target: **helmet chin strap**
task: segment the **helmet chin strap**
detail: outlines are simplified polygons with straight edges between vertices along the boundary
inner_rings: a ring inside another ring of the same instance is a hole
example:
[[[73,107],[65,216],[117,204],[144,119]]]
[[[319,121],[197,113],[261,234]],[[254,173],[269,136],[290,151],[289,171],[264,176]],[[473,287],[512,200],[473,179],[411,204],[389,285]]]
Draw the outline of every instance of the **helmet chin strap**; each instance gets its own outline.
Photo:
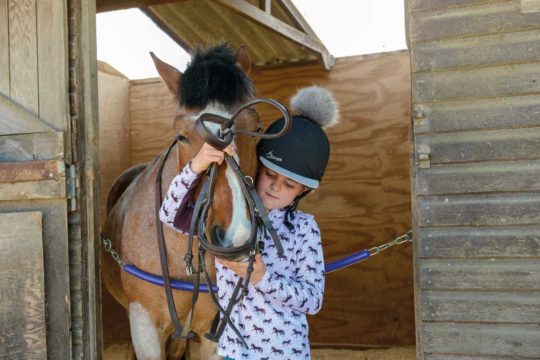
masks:
[[[313,189],[309,188],[297,196],[295,198],[291,204],[286,207],[286,212],[284,218],[284,223],[288,229],[290,231],[294,233],[294,227],[291,221],[294,220],[295,214],[296,211],[299,204],[300,200],[312,191]]]

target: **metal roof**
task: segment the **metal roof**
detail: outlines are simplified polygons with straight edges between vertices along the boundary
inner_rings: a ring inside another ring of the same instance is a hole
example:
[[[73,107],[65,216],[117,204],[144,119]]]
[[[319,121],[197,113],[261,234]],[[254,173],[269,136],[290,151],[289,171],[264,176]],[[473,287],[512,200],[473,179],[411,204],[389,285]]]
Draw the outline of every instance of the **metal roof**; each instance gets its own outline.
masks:
[[[197,46],[214,44],[226,39],[234,48],[244,43],[251,58],[253,67],[259,69],[317,62],[326,69],[330,69],[335,62],[324,45],[290,0],[188,0],[173,2],[165,0],[97,0],[97,11],[107,11],[140,6],[142,11],[150,17],[162,30],[187,51],[191,53]]]

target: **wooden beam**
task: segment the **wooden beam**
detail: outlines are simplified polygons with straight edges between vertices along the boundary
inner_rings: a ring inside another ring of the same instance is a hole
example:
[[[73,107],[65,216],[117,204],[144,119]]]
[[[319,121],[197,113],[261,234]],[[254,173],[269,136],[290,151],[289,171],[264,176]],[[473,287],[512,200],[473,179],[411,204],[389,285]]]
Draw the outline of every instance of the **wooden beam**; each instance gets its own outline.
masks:
[[[309,24],[303,17],[300,12],[292,2],[291,0],[276,0],[277,2],[297,27],[298,28],[306,33],[311,36],[320,40],[314,31]]]
[[[170,3],[186,1],[187,0],[96,0],[96,9],[98,13],[103,12],[133,8],[137,8],[146,7],[165,4]]]
[[[0,135],[7,135],[33,133],[51,132],[55,132],[55,129],[51,127],[37,116],[36,114],[28,110],[22,106],[16,103],[10,98],[0,93]]]
[[[294,42],[311,50],[316,52],[325,68],[328,70],[334,66],[334,60],[326,48],[319,39],[303,32],[291,26],[268,14],[245,0],[217,0],[217,2],[248,20],[255,22],[263,26],[269,30],[287,38]]]
[[[59,174],[64,174],[65,168],[63,161],[59,160],[36,160],[34,161],[12,162],[0,162],[0,183],[12,183],[25,181],[42,180],[58,180]]]
[[[158,12],[151,8],[144,8],[140,10],[153,21],[156,26],[170,37],[186,51],[190,54],[193,53],[194,48],[189,44],[177,33],[173,30],[172,26],[168,25],[166,21],[162,19]]]

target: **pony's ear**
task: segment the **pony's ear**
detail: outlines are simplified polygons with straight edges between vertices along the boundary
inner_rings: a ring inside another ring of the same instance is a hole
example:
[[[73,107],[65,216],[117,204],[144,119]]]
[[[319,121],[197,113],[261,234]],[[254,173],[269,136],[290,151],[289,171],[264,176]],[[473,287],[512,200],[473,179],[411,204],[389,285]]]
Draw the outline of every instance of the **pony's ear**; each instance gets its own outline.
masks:
[[[249,74],[251,70],[251,62],[244,45],[243,44],[239,46],[235,52],[234,56],[236,62],[243,71],[247,74]]]
[[[166,84],[170,92],[176,96],[178,92],[179,88],[179,84],[182,73],[174,67],[160,60],[153,52],[149,52],[154,62],[156,68],[160,76]]]

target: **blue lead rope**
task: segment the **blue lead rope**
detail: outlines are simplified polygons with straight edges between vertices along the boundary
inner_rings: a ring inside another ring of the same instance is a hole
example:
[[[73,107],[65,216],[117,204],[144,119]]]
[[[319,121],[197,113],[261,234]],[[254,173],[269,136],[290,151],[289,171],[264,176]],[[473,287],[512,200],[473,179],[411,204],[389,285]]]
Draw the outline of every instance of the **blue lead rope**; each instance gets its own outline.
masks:
[[[369,258],[371,254],[369,250],[363,250],[338,260],[325,265],[325,273],[327,274],[354,264]],[[132,264],[124,264],[122,267],[124,271],[134,276],[143,280],[159,286],[164,286],[163,278],[159,276],[144,271]],[[192,282],[183,281],[171,279],[171,288],[176,290],[191,291],[195,290]],[[201,282],[199,292],[208,292],[208,285]],[[212,284],[212,288],[216,293],[218,291],[218,287],[214,284]]]

